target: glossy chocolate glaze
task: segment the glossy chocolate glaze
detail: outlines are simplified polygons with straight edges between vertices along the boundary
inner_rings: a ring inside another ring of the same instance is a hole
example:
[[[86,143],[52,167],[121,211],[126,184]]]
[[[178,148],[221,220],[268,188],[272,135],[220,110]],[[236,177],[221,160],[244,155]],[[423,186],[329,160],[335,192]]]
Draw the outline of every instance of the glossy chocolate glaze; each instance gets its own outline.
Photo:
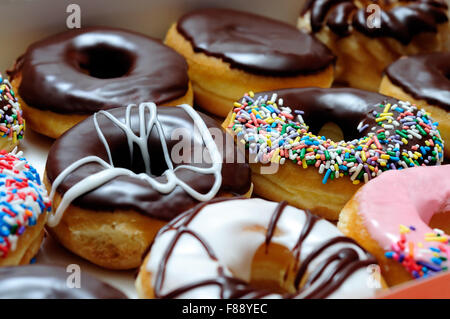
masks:
[[[405,2],[399,6],[392,6],[392,2],[387,5],[385,1],[367,1],[363,7],[358,8],[354,3],[361,3],[361,1],[349,0],[310,0],[303,9],[302,15],[310,11],[310,20],[312,32],[319,32],[325,24],[329,26],[330,30],[340,36],[345,36],[349,34],[348,30],[350,26],[367,36],[372,37],[388,37],[393,38],[405,45],[411,42],[414,36],[423,32],[437,32],[437,25],[448,21],[447,11],[448,5],[442,0],[410,0]],[[366,12],[368,3],[380,4],[382,9],[380,13],[381,23],[381,28],[370,28],[367,22],[368,18],[373,12]],[[354,5],[345,5],[342,3],[348,3]]]
[[[344,2],[339,4],[334,8],[330,14],[329,18],[327,20],[327,24],[330,29],[337,34],[342,37],[346,36],[350,34],[350,26],[348,23],[349,18],[356,7],[353,3],[349,2]]]
[[[404,91],[412,96],[416,99],[420,99],[424,100],[430,104],[440,107],[450,112],[450,52],[443,52],[441,53],[435,53],[414,55],[399,59],[386,68],[385,73],[393,84],[401,87]]]
[[[320,72],[332,64],[335,59],[330,50],[321,43],[309,35],[299,31],[294,27],[278,21],[248,13],[225,9],[205,9],[192,12],[183,16],[177,23],[177,31],[190,42],[195,52],[200,52],[210,56],[216,57],[230,64],[231,68],[235,68],[251,73],[272,76],[293,76]]]
[[[169,220],[198,203],[199,202],[178,186],[171,192],[165,195],[159,192],[146,182],[130,176],[120,176],[108,182],[100,187],[79,197],[72,202],[73,205],[92,210],[134,210],[154,218]],[[54,143],[49,153],[46,166],[47,179],[52,183],[63,170],[76,161],[87,156],[95,155],[108,162],[108,158],[104,145],[101,141],[94,126],[93,115],[68,131]],[[103,115],[98,115],[97,120],[110,147],[114,166],[128,168],[135,172],[144,172],[145,168],[139,148],[135,149],[133,159],[131,159],[125,132]],[[222,184],[219,191],[241,194],[246,193],[250,187],[250,169],[247,163],[237,163],[236,148],[218,145],[218,150],[226,150],[221,154],[223,159],[222,170]],[[175,130],[183,129],[194,133],[194,124],[191,118],[181,107],[159,107],[157,116],[162,125],[169,153],[176,144],[180,143],[179,137],[171,138]],[[157,131],[153,129],[148,140],[151,162],[151,172],[159,182],[166,182],[166,178],[160,175],[167,169],[164,159],[163,151]],[[181,169],[176,172],[177,176],[197,191],[205,194],[210,190],[214,182],[214,175],[206,175],[186,169]],[[90,175],[104,170],[98,163],[89,163],[80,167],[67,177],[58,187],[57,192],[62,195],[78,182]],[[225,133],[212,118],[199,113],[208,128],[214,128],[221,133],[225,144]],[[139,112],[137,108],[133,108],[131,112],[131,126],[135,134],[139,134]],[[204,153],[205,147],[197,131],[191,142],[192,150],[196,147]],[[126,106],[107,111],[124,123]],[[201,167],[211,167],[210,163],[202,156],[201,162],[189,165]],[[174,167],[187,163],[178,164],[174,162]],[[190,162],[194,160],[190,153]]]
[[[302,260],[297,272],[294,283],[297,292],[284,294],[283,298],[295,298],[308,289],[312,290],[303,298],[325,298],[338,289],[345,280],[356,271],[371,264],[377,264],[376,259],[366,252],[367,259],[362,260],[355,249],[348,247],[342,248],[331,254],[310,274],[306,273],[311,262],[325,250],[334,245],[344,243],[350,243],[362,249],[355,241],[350,238],[342,236],[333,238],[320,245]],[[177,218],[161,229],[160,233],[175,229],[176,233],[165,252],[160,264],[155,278],[154,293],[157,298],[175,298],[193,289],[212,285],[220,287],[220,296],[225,299],[234,298],[259,299],[273,293],[269,290],[257,289],[245,281],[225,275],[223,266],[218,266],[218,277],[180,287],[166,294],[160,294],[164,283],[166,268],[175,247],[180,238],[184,234],[188,234],[200,242],[211,259],[217,261],[217,257],[207,242],[189,228],[189,225],[202,209],[208,205],[222,202],[231,199],[223,198],[217,198],[212,201],[201,203]],[[297,260],[300,255],[302,244],[320,218],[306,211],[306,222],[293,249],[293,253]],[[266,248],[269,246],[279,219],[287,206],[287,202],[283,201],[276,206],[267,229],[265,242]],[[313,289],[309,289],[323,274],[328,269],[327,275],[322,277],[319,285]],[[300,288],[300,282],[304,276],[308,277],[304,285]],[[180,223],[181,218],[185,219]],[[333,266],[329,265],[334,262]]]
[[[109,285],[100,281],[84,272],[81,271],[80,288],[68,288],[67,283],[67,278],[72,274],[63,267],[38,265],[27,265],[29,266],[8,267],[0,268],[0,299],[127,299],[126,295]]]
[[[29,106],[62,114],[91,114],[101,109],[107,109],[140,102],[153,101],[157,104],[165,103],[184,96],[188,89],[187,65],[183,57],[159,41],[140,34],[119,29],[99,27],[90,27],[67,31],[42,40],[31,45],[8,74],[13,78],[20,73],[22,78],[18,93]]]

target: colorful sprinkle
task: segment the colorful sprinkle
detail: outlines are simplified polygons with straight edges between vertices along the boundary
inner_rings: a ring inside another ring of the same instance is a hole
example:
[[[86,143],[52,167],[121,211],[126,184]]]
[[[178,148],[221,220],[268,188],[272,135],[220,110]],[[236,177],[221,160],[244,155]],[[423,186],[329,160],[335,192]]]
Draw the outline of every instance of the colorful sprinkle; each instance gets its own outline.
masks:
[[[35,225],[40,215],[51,210],[51,203],[47,195],[46,189],[42,186],[39,174],[21,155],[21,152],[15,154],[0,150],[0,258],[6,258],[9,252],[15,250],[19,237],[25,232],[27,227],[31,227]]]
[[[304,112],[283,106],[280,98],[276,104],[278,96],[259,96],[253,100],[254,93],[250,92],[244,96],[241,102],[236,102],[228,128],[236,134],[241,143],[245,144],[249,151],[250,157],[257,162],[264,164],[271,162],[282,164],[289,160],[304,168],[315,167],[320,174],[324,174],[321,182],[325,183],[346,176],[355,184],[369,181],[388,169],[402,169],[415,166],[426,165],[436,165],[443,161],[443,142],[437,129],[437,125],[431,121],[428,113],[407,102],[400,101],[394,105],[376,104],[371,114],[374,118],[372,123],[361,123],[357,128],[361,133],[366,132],[361,138],[350,141],[335,142],[322,136],[312,134],[303,119]],[[404,226],[402,231],[407,232],[408,227]],[[256,116],[266,120],[261,121]],[[380,108],[383,112],[379,113]]]
[[[447,264],[448,258],[449,247],[441,243],[441,240],[435,240],[441,238],[442,242],[449,243],[446,234],[440,230],[436,230],[432,233],[426,233],[424,237],[425,241],[432,242],[438,242],[424,250],[424,246],[421,242],[415,243],[412,240],[407,242],[407,237],[412,232],[401,232],[405,229],[403,225],[399,225],[400,233],[400,237],[398,241],[393,243],[391,247],[393,249],[385,252],[385,257],[397,261],[410,273],[413,278],[427,277],[435,273],[448,270],[448,266],[443,263]],[[413,226],[409,226],[409,229],[414,232],[416,228]],[[431,237],[433,240],[429,240]]]
[[[11,85],[9,81],[0,74],[0,137],[7,138],[12,140],[15,145],[18,141],[24,137],[25,123],[18,99],[14,93]]]

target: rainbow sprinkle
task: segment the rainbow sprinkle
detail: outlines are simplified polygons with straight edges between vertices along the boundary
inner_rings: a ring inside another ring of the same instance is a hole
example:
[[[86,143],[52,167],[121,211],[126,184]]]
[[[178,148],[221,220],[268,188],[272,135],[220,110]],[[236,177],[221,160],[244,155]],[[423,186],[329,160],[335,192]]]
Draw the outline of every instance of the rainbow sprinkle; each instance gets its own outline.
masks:
[[[277,94],[255,97],[253,92],[246,93],[241,102],[235,102],[229,128],[248,149],[250,162],[265,164],[272,162],[282,164],[289,160],[304,168],[314,166],[323,177],[323,183],[346,176],[355,184],[366,182],[387,170],[405,168],[423,165],[437,165],[443,161],[443,142],[437,129],[438,123],[433,121],[425,110],[419,110],[408,102],[399,101],[396,105],[384,104],[375,105],[370,113],[374,122],[360,123],[357,128],[363,137],[350,141],[335,142],[322,136],[312,134],[303,119],[303,111],[284,106],[281,98],[277,100]]]
[[[6,258],[9,252],[15,250],[19,236],[23,234],[27,228],[35,225],[40,215],[51,210],[51,203],[47,195],[46,189],[42,186],[38,172],[21,156],[21,151],[17,154],[5,152],[3,149],[0,153],[0,257]]]
[[[425,248],[423,243],[415,243],[412,241],[408,241],[407,236],[410,233],[415,231],[414,226],[409,227],[410,231],[406,233],[403,225],[400,225],[400,239],[396,242],[392,244],[390,251],[385,252],[385,257],[397,261],[410,273],[413,278],[426,278],[436,273],[448,270],[448,259],[450,256],[450,251],[449,238],[442,230],[434,229],[433,232],[425,234],[424,241],[433,244]]]
[[[25,125],[25,120],[22,116],[22,111],[18,100],[12,88],[10,82],[4,78],[0,72],[0,137],[7,138],[13,140],[13,143],[16,144],[18,140],[22,139],[24,135]]]

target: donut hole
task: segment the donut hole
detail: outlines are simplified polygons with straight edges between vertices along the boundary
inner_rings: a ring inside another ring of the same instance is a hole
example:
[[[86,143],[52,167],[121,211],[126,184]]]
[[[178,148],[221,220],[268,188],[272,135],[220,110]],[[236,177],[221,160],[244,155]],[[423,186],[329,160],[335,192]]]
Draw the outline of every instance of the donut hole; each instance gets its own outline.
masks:
[[[319,136],[324,136],[329,139],[335,141],[339,141],[344,140],[344,136],[343,132],[339,126],[336,123],[332,122],[326,122],[321,128],[318,133]]]
[[[119,78],[128,74],[133,66],[133,58],[127,51],[106,45],[99,45],[99,46],[83,48],[76,53],[76,65],[80,71],[92,77],[103,79]]]
[[[137,144],[133,144],[133,154],[130,159],[130,152],[126,143],[122,143],[124,144],[112,154],[113,158],[114,166],[128,169],[132,171],[137,174],[146,173],[146,169],[142,154],[140,149]],[[162,147],[159,151],[155,145],[150,151],[150,172],[152,177],[158,177],[162,175],[168,168],[164,158]],[[127,154],[129,156],[124,156],[123,154]]]
[[[447,210],[438,212],[433,215],[429,223],[428,223],[431,228],[434,229],[436,228],[442,230],[447,234],[450,234],[450,208]]]
[[[265,244],[259,247],[253,258],[252,264],[250,285],[255,288],[263,290],[268,290],[274,293],[283,294],[296,292],[294,285],[295,274],[292,270],[295,263],[295,259],[291,251],[287,248],[281,245],[271,242],[268,250]]]

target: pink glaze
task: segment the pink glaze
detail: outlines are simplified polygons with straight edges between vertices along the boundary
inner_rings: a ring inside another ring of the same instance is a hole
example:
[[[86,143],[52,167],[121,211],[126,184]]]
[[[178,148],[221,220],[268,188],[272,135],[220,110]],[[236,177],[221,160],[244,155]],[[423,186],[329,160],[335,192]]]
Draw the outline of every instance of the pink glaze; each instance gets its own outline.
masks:
[[[450,211],[450,165],[437,166],[417,167],[400,170],[394,170],[385,172],[365,185],[356,195],[359,206],[359,212],[372,238],[378,242],[381,247],[387,251],[398,251],[397,243],[401,237],[400,224],[408,227],[412,226],[417,230],[404,233],[407,244],[404,252],[409,253],[409,242],[414,243],[414,260],[421,260],[437,265],[430,260],[436,256],[429,247],[440,247],[443,254],[449,253],[450,243],[435,241],[425,241],[425,234],[434,232],[428,225],[433,215],[440,212]],[[441,267],[450,265],[448,260],[442,262]]]

